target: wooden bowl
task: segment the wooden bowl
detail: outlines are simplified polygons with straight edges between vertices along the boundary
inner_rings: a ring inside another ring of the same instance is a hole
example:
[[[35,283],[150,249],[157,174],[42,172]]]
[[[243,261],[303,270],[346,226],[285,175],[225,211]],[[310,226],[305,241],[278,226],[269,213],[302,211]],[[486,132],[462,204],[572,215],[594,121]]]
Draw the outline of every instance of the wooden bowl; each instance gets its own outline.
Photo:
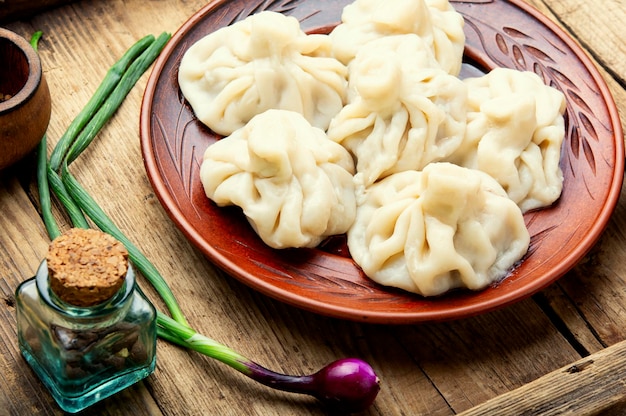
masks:
[[[4,169],[18,161],[33,150],[41,140],[48,126],[51,114],[51,99],[49,89],[42,72],[42,66],[38,54],[26,40],[18,35],[8,30],[0,28],[0,95],[0,169]]]

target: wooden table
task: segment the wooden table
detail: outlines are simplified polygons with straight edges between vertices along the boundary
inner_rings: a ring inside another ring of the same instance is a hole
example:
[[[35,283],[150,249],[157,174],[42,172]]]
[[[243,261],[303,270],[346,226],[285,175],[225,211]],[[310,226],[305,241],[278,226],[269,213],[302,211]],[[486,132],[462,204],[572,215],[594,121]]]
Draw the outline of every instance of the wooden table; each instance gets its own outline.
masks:
[[[74,174],[121,228],[171,281],[193,327],[268,367],[287,373],[313,372],[337,358],[356,355],[370,362],[382,379],[382,389],[373,407],[366,414],[394,415],[507,414],[560,414],[569,409],[575,414],[620,413],[626,400],[626,385],[623,381],[626,351],[626,199],[622,197],[604,235],[588,256],[562,279],[531,298],[491,313],[452,322],[397,326],[370,325],[329,318],[306,312],[261,295],[216,269],[175,227],[157,200],[143,166],[138,137],[140,103],[147,78],[146,74],[93,144],[73,166]],[[173,32],[190,16],[204,5],[204,1],[82,0],[1,25],[28,38],[36,29],[45,32],[39,48],[53,100],[48,147],[52,147],[75,115],[82,108],[110,66],[135,41],[148,33]],[[245,415],[316,415],[325,413],[313,398],[273,391],[251,381],[222,364],[159,341],[157,370],[141,383],[93,407],[88,414]],[[0,174],[0,415],[62,414],[59,408],[19,354],[16,335],[14,289],[24,279],[33,275],[49,244],[38,210],[33,158],[29,158]],[[588,51],[598,64],[621,111],[622,124],[626,115],[626,5],[623,0],[528,0],[533,5],[563,27]],[[68,219],[58,215],[58,219],[67,229]]]

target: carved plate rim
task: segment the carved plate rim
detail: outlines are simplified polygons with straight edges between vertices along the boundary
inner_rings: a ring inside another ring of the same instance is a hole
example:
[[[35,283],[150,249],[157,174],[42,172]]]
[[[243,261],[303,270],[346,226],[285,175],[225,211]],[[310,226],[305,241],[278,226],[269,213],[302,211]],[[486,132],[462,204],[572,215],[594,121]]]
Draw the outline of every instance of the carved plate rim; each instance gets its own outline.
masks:
[[[467,55],[484,67],[505,66],[522,68],[532,62],[532,69],[567,93],[569,120],[562,164],[566,177],[563,198],[550,209],[524,215],[533,236],[530,253],[504,281],[478,292],[457,291],[435,299],[421,297],[377,285],[365,277],[351,259],[316,249],[275,251],[258,242],[242,216],[232,210],[217,209],[201,198],[194,176],[203,148],[202,140],[209,132],[196,126],[178,91],[176,76],[177,64],[194,31],[209,31],[263,9],[275,10],[295,15],[311,24],[314,31],[322,31],[335,23],[328,20],[323,11],[310,10],[311,5],[324,3],[325,7],[347,4],[350,0],[282,1],[245,0],[237,3],[245,8],[236,13],[228,10],[225,0],[215,0],[208,3],[179,28],[156,62],[147,83],[140,114],[140,143],[147,176],[163,208],[184,235],[216,265],[248,286],[266,295],[306,310],[337,318],[373,323],[404,324],[465,318],[506,306],[530,296],[563,276],[591,249],[605,228],[620,195],[624,171],[624,146],[617,108],[603,78],[587,55],[565,32],[535,9],[519,0],[468,0],[451,2],[466,19],[466,33],[478,39],[466,48]],[[473,7],[487,10],[503,7],[524,15],[540,35],[535,39],[513,25],[497,28],[468,14]],[[572,59],[582,80],[573,79],[573,70],[549,64],[554,59],[532,43],[545,40],[558,53],[564,51],[560,59]],[[584,205],[593,205],[592,212],[579,218],[574,215],[575,224],[564,231],[563,218],[568,219],[571,212],[577,212]],[[591,109],[598,106],[585,101],[586,96],[604,106],[602,115],[596,117]],[[216,18],[218,11],[221,19],[219,26],[203,26],[208,19]],[[579,92],[580,86],[596,91],[597,97]],[[565,246],[557,247],[553,241],[569,241]],[[491,45],[485,37],[488,33],[493,35]],[[191,143],[184,140],[192,135]]]

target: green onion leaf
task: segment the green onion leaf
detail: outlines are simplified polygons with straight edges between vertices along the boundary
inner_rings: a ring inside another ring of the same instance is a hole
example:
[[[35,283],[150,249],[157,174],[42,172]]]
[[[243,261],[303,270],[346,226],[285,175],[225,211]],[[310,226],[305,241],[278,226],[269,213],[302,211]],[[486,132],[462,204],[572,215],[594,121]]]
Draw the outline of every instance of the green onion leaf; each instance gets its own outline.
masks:
[[[54,171],[50,168],[48,168],[47,175],[49,185],[66,210],[74,227],[88,229],[90,227],[81,209],[76,204],[72,196],[70,196],[57,172]]]
[[[104,102],[73,143],[66,156],[67,165],[70,165],[91,142],[105,124],[119,108],[123,101],[135,84],[156,58],[169,40],[171,35],[167,33],[163,33],[132,63],[115,88]],[[52,167],[56,166],[51,163]]]
[[[244,374],[249,375],[248,359],[229,348],[199,333],[187,326],[183,325],[162,313],[157,312],[157,321],[159,336],[166,338],[168,341],[183,347],[194,350],[224,363]]]
[[[87,107],[79,115],[54,149],[50,164],[46,158],[47,140],[45,134],[38,148],[37,176],[43,220],[51,240],[61,234],[51,211],[50,187],[67,211],[74,226],[88,228],[84,213],[103,231],[108,233],[124,244],[134,265],[154,287],[170,311],[172,318],[157,310],[157,334],[160,338],[216,359],[258,382],[276,389],[315,396],[325,404],[342,412],[362,411],[372,404],[380,388],[378,378],[368,363],[358,359],[344,359],[333,362],[313,375],[295,376],[276,373],[253,362],[229,348],[201,334],[190,328],[170,288],[154,266],[119,229],[71,174],[67,167],[91,142],[102,127],[119,107],[132,87],[153,61],[170,38],[170,34],[163,34],[153,43],[148,36],[137,44],[109,72]],[[31,41],[35,50],[42,32],[37,32]],[[144,42],[151,45],[135,60]]]
[[[51,199],[47,174],[48,165],[47,164],[47,137],[45,133],[37,149],[37,180],[42,218],[48,234],[51,240],[53,240],[61,234],[57,223],[52,213]]]
[[[106,99],[107,99],[118,84],[131,63],[153,43],[155,39],[153,35],[148,35],[137,42],[123,55],[121,59],[110,68],[102,82],[86,105],[73,121],[58,142],[53,151],[50,158],[50,165],[53,171],[58,170],[67,151],[78,135],[101,107]]]
[[[85,214],[103,231],[111,235],[120,241],[126,248],[129,253],[130,259],[137,268],[153,286],[165,303],[174,319],[184,325],[188,325],[186,320],[174,296],[165,280],[154,266],[143,254],[119,229],[100,207],[71,174],[65,165],[64,165],[62,180],[71,197]]]

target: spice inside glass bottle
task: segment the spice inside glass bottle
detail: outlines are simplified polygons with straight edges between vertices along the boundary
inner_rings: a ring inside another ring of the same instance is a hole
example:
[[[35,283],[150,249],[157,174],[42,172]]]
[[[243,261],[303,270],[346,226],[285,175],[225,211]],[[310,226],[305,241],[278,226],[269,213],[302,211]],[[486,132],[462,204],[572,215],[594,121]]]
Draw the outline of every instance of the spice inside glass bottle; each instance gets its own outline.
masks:
[[[16,290],[18,338],[22,354],[47,387],[61,408],[69,412],[77,412],[131,385],[152,373],[156,363],[156,313],[154,307],[136,287],[134,271],[122,244],[107,234],[95,230],[71,229],[51,243],[46,259],[41,263],[36,276],[22,283]]]

